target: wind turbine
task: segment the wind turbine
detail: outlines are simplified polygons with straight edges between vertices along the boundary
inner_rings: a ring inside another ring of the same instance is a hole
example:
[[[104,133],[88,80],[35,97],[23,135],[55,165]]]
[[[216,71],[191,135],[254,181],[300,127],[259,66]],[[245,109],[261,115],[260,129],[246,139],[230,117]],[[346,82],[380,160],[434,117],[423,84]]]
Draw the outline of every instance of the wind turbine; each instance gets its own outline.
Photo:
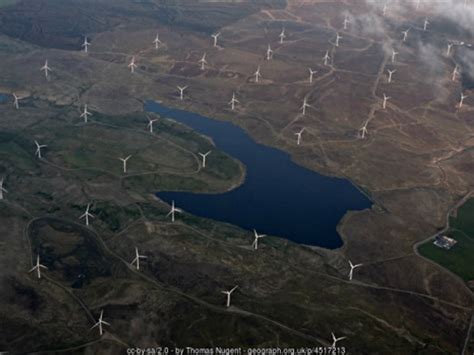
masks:
[[[403,42],[407,42],[406,41],[408,37],[408,32],[409,34],[410,29],[406,29],[408,30],[402,31],[403,37]]]
[[[182,86],[184,87],[178,86],[177,87],[180,92],[180,100],[183,100],[184,96],[184,90],[185,90],[189,87],[187,86]]]
[[[285,28],[283,28],[279,36],[280,40],[280,44],[283,44],[284,40],[286,37],[285,32]]]
[[[3,177],[0,181],[0,200],[3,200],[4,197],[3,196],[4,193],[8,193],[8,191],[3,187],[4,183],[4,179]]]
[[[84,52],[87,53],[88,53],[88,47],[90,44],[88,41],[87,36],[84,37],[84,43],[83,41],[82,47],[84,47]]]
[[[263,238],[267,236],[264,234],[258,234],[256,230],[254,229],[253,228],[254,236],[254,240],[252,244],[252,248],[253,246],[254,250],[257,250],[258,248],[258,240],[261,238]]]
[[[307,103],[307,97],[305,97],[303,103],[302,107],[301,105],[302,114],[305,115],[306,111],[306,108],[311,106]]]
[[[154,46],[155,44],[155,49],[159,49],[159,48],[162,43],[162,42],[159,38],[159,33],[157,33],[155,39],[153,41]]]
[[[452,81],[455,81],[457,77],[457,76],[459,73],[459,69],[458,65],[456,65],[453,71],[452,76]]]
[[[139,248],[135,247],[135,255],[136,255],[134,259],[132,260],[131,264],[132,266],[135,262],[136,264],[136,269],[139,270],[140,268],[140,259],[146,259],[147,257],[139,254],[138,249]]]
[[[127,173],[127,162],[131,157],[131,155],[130,155],[125,158],[119,158],[123,163],[123,173]]]
[[[47,78],[48,78],[49,73],[51,70],[49,66],[48,65],[48,60],[45,60],[45,62],[44,66],[39,70],[44,71],[46,79]]]
[[[357,268],[363,265],[364,264],[359,264],[353,265],[351,261],[349,259],[349,264],[351,269],[348,276],[349,276],[349,280],[352,281],[353,275],[353,271]]]
[[[201,70],[205,70],[205,65],[208,64],[206,59],[206,55],[208,54],[204,53],[202,57],[202,58],[197,62],[201,64]]]
[[[37,148],[35,154],[36,155],[37,155],[40,160],[42,157],[41,153],[41,149],[47,147],[47,145],[40,145],[35,139],[34,143],[35,142]]]
[[[395,70],[391,70],[387,69],[388,73],[388,83],[391,83],[392,81],[392,75],[396,72],[396,68]]]
[[[463,106],[464,100],[469,96],[465,95],[463,94],[465,93],[461,93],[461,96],[459,104],[459,108],[462,108]]]
[[[15,93],[12,93],[14,100],[14,105],[16,109],[19,109],[19,100],[23,99],[22,98],[17,96]]]
[[[297,137],[297,145],[300,145],[302,137],[303,132],[305,131],[305,127],[303,127],[300,131],[295,133],[295,134]]]
[[[450,56],[453,45],[453,43],[448,43],[447,47],[447,51],[446,55],[449,56]]]
[[[269,43],[267,48],[266,55],[266,60],[271,60],[273,56],[273,52],[274,53],[272,49],[271,48],[270,44]]]
[[[229,103],[231,106],[231,110],[234,110],[235,109],[235,105],[236,103],[240,103],[239,100],[237,100],[235,96],[235,92],[234,91],[231,101]]]
[[[257,68],[256,72],[254,74],[255,78],[255,82],[258,83],[260,76],[261,78],[260,68],[260,64]]]
[[[81,113],[80,118],[84,118],[84,123],[87,123],[88,121],[88,116],[90,116],[93,114],[88,111],[88,107],[86,103],[84,106],[84,110],[82,114]]]
[[[425,18],[423,27],[423,31],[426,31],[428,26],[430,23],[427,18]]]
[[[339,43],[340,39],[344,38],[338,34],[340,33],[336,33],[336,39],[335,46],[338,47],[339,47]]]
[[[137,68],[137,65],[135,63],[135,56],[132,56],[130,63],[129,62],[128,66],[130,69],[131,73],[134,73],[136,68]]]
[[[362,126],[360,130],[361,134],[361,138],[364,139],[365,139],[365,137],[368,133],[368,131],[367,126],[369,121],[367,120],[363,126]]]
[[[98,326],[99,328],[99,332],[101,336],[103,334],[103,330],[102,326],[103,324],[109,326],[111,324],[103,320],[103,310],[101,310],[100,316],[97,322],[90,328],[92,329]]]
[[[172,221],[173,223],[175,220],[175,213],[180,213],[184,212],[180,209],[175,207],[175,203],[173,199],[170,211],[167,215],[167,217],[171,215]]]
[[[349,22],[350,23],[349,17],[346,13],[343,23],[343,26],[344,30],[347,30],[347,26]]]
[[[417,0],[416,5],[416,10],[418,10],[420,6],[421,0]]]
[[[387,13],[388,7],[388,0],[384,5],[382,11],[383,16],[385,17]]]
[[[333,340],[331,347],[334,348],[336,347],[337,342],[341,340],[346,339],[346,336],[337,338],[333,332],[331,333],[332,337],[332,342]]]
[[[90,208],[90,204],[88,204],[86,208],[86,210],[84,214],[79,217],[79,219],[85,218],[86,227],[87,226],[89,226],[89,217],[94,218],[94,216],[89,212]]]
[[[329,50],[327,50],[325,56],[323,58],[324,62],[324,66],[325,64],[327,67],[329,60],[332,58],[329,55]]]
[[[213,34],[210,36],[213,37],[213,46],[216,47],[217,47],[218,37],[220,36],[220,32]]]
[[[383,95],[384,96],[383,101],[383,109],[387,109],[386,108],[387,101],[391,98],[387,96],[386,96],[385,92]]]
[[[396,49],[393,49],[392,51],[391,62],[394,63],[397,55],[400,53],[394,50]]]
[[[152,133],[153,133],[153,123],[159,120],[156,118],[157,119],[152,119],[148,117],[148,120],[149,122],[147,126],[149,128],[149,132]]]
[[[199,154],[202,158],[202,168],[205,168],[206,166],[206,160],[207,156],[212,152],[210,151],[209,151],[205,153],[199,153]]]
[[[314,70],[314,71],[310,68],[308,68],[309,72],[309,79],[310,85],[313,81],[313,78],[314,74],[318,73],[317,72],[317,70]]]
[[[231,298],[231,294],[238,288],[238,285],[236,286],[230,290],[228,291],[222,291],[220,292],[227,295],[226,307],[228,307],[226,308],[230,307]]]
[[[36,263],[34,267],[32,267],[29,271],[29,273],[33,272],[35,269],[37,272],[37,276],[39,280],[41,277],[41,268],[45,269],[47,270],[48,268],[40,263],[40,258],[38,254],[37,256]]]

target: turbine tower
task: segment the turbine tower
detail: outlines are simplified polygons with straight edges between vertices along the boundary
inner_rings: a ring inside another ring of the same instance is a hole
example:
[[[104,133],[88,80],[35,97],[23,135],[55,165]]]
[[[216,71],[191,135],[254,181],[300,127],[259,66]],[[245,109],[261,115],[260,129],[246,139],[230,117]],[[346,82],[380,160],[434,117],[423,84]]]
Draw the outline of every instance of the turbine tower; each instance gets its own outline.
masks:
[[[382,106],[385,111],[386,107],[387,103],[390,98],[391,97],[386,96],[385,92],[383,95],[384,99],[383,97],[383,102]]]
[[[253,246],[254,250],[257,250],[258,248],[258,240],[261,238],[263,238],[267,236],[264,234],[258,234],[256,230],[254,229],[253,228],[254,236],[254,240],[252,244],[252,248]]]
[[[14,101],[14,107],[17,109],[19,109],[19,100],[23,99],[22,98],[18,96],[14,93],[11,95],[13,95]]]
[[[324,66],[325,64],[327,67],[329,60],[332,58],[329,55],[329,50],[327,50],[325,56],[323,58],[324,62]]]
[[[302,137],[303,132],[305,131],[305,127],[304,127],[298,132],[294,134],[297,136],[297,145],[300,145]]]
[[[255,82],[258,83],[259,81],[260,76],[261,78],[260,68],[260,64],[257,68],[256,72],[254,74],[255,78]]]
[[[180,209],[175,207],[175,203],[173,199],[170,211],[167,215],[167,217],[171,215],[171,219],[173,223],[175,220],[175,213],[180,213],[184,212]]]
[[[236,99],[235,93],[234,91],[231,101],[229,103],[231,106],[231,110],[234,110],[235,109],[235,105],[236,103],[240,103],[239,100]]]
[[[199,153],[199,154],[202,158],[202,168],[205,168],[206,166],[206,162],[207,156],[212,152],[210,151],[209,151],[205,153]]]
[[[159,38],[159,33],[157,33],[155,39],[153,41],[154,46],[155,44],[155,49],[159,49],[162,44],[162,42]]]
[[[341,340],[346,339],[346,336],[337,338],[333,332],[331,333],[332,337],[332,341],[333,341],[331,346],[332,348],[336,348],[336,344]]]
[[[126,174],[127,172],[127,162],[131,157],[131,155],[130,155],[125,158],[119,158],[123,163],[123,173]]]
[[[89,44],[87,37],[85,35],[84,39],[84,43],[83,41],[82,47],[84,48],[84,52],[87,53],[88,53],[88,47],[90,46],[90,42]]]
[[[231,295],[238,287],[238,285],[236,286],[235,287],[228,291],[222,291],[220,292],[227,295],[226,306],[228,308],[230,307],[231,301]]]
[[[335,46],[338,47],[339,47],[339,42],[343,37],[338,34],[340,33],[336,33],[336,39]]]
[[[100,316],[97,322],[90,328],[92,329],[96,327],[99,327],[99,333],[102,337],[103,333],[103,330],[102,325],[105,325],[110,326],[110,323],[107,322],[103,320],[103,310],[101,310]]]
[[[206,58],[207,54],[205,53],[204,53],[201,59],[198,61],[201,65],[201,70],[205,70],[205,65],[207,65],[208,64]]]
[[[4,179],[3,177],[0,181],[0,200],[3,200],[4,198],[3,194],[8,192],[4,187]]]
[[[391,62],[394,63],[397,55],[400,53],[398,52],[394,49],[392,51]]]
[[[129,62],[128,66],[130,69],[131,73],[134,73],[136,68],[137,68],[137,65],[135,63],[135,56],[132,56],[130,63]]]
[[[307,102],[307,97],[305,97],[303,103],[302,108],[301,106],[302,114],[304,115],[306,114],[306,110],[307,106],[309,109],[310,105]]]
[[[313,78],[314,74],[318,73],[317,72],[317,70],[314,70],[314,71],[310,68],[308,68],[309,72],[309,83],[311,84],[313,82]]]
[[[84,109],[81,115],[80,114],[80,118],[84,118],[84,123],[87,123],[88,121],[88,116],[90,116],[93,114],[88,111],[88,107],[86,103],[84,106]]]
[[[92,218],[94,218],[94,216],[89,212],[90,208],[90,204],[88,204],[86,208],[86,210],[84,214],[79,217],[79,219],[81,219],[85,218],[86,227],[87,226],[89,226],[89,217]]]
[[[37,155],[39,159],[42,159],[41,150],[43,148],[47,147],[47,145],[43,145],[39,144],[36,140],[34,141],[37,148],[35,154],[36,155]]]
[[[286,37],[285,32],[285,28],[283,28],[279,36],[280,40],[280,44],[283,44],[284,40]]]
[[[362,126],[360,130],[362,140],[363,139],[365,139],[365,137],[368,133],[367,125],[368,125],[369,120],[367,120],[363,126]]]
[[[48,78],[49,74],[49,73],[51,70],[51,69],[48,64],[48,60],[45,60],[45,62],[44,66],[39,70],[44,71],[46,79]]]
[[[271,48],[270,44],[269,43],[267,48],[266,55],[266,60],[271,60],[273,58],[273,54],[274,52]]]
[[[136,269],[139,270],[140,268],[140,259],[146,259],[147,257],[143,255],[140,255],[137,247],[135,247],[135,258],[132,260],[131,265],[136,264]]]
[[[36,264],[29,270],[29,274],[30,273],[36,270],[37,272],[37,276],[39,280],[41,277],[41,269],[43,269],[47,270],[48,268],[40,263],[40,259],[39,255],[37,255]]]
[[[215,47],[219,46],[217,45],[218,39],[219,35],[220,37],[220,32],[216,33],[211,35],[211,36],[213,39],[213,46]]]
[[[149,128],[149,132],[152,133],[153,133],[153,123],[159,120],[157,119],[152,119],[148,117],[148,122],[149,120],[147,127]]]
[[[391,83],[392,82],[392,78],[393,74],[397,71],[395,70],[393,70],[387,69],[388,75],[388,83]]]
[[[465,95],[463,94],[465,93],[461,93],[461,96],[459,104],[459,106],[460,110],[463,106],[464,100],[469,96]]]
[[[184,91],[189,87],[187,86],[182,86],[184,87],[178,86],[177,87],[180,92],[180,100],[183,100],[184,98]]]
[[[364,264],[355,264],[357,265],[352,264],[352,263],[349,259],[350,270],[349,274],[348,277],[349,275],[349,280],[352,281],[353,275],[353,271],[357,268],[363,265]]]

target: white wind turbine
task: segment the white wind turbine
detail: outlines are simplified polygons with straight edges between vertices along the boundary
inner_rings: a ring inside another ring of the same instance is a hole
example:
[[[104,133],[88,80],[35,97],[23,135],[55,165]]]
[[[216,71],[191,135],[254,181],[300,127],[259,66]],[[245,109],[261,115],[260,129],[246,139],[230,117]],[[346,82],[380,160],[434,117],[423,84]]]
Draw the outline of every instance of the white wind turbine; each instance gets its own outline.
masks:
[[[336,39],[335,46],[338,47],[339,47],[339,43],[340,41],[343,37],[338,34],[340,33],[336,33]]]
[[[235,93],[234,91],[231,101],[229,103],[231,106],[231,110],[234,110],[235,109],[235,105],[236,103],[240,103],[239,100],[236,99]]]
[[[311,84],[313,82],[313,78],[314,74],[318,73],[317,72],[317,70],[313,70],[310,68],[308,68],[309,72],[309,83]]]
[[[384,5],[382,11],[383,16],[385,17],[387,13],[388,7],[388,0]]]
[[[45,60],[45,62],[44,66],[39,70],[44,71],[46,79],[47,78],[48,78],[50,70],[51,71],[52,71],[48,64],[48,60]]]
[[[236,286],[230,290],[228,291],[222,291],[220,292],[227,295],[226,306],[227,308],[230,307],[231,299],[231,295],[238,287],[238,285]]]
[[[301,105],[302,114],[304,115],[306,114],[306,110],[307,106],[309,109],[310,105],[307,102],[307,97],[305,97],[303,103],[302,107]]]
[[[348,26],[347,26],[350,22],[349,16],[346,14],[343,22],[343,26],[344,30],[348,30],[347,29]]]
[[[40,145],[36,140],[34,141],[37,148],[35,154],[36,155],[37,155],[40,160],[42,157],[41,153],[41,149],[47,147],[47,145]]]
[[[204,53],[202,57],[202,58],[197,62],[201,64],[201,70],[205,70],[205,65],[209,64],[208,63],[206,59],[207,53]]]
[[[402,31],[403,37],[403,42],[407,42],[405,41],[407,40],[410,29],[406,29],[408,30]]]
[[[86,210],[84,214],[79,217],[79,219],[81,219],[85,218],[86,227],[87,226],[89,226],[89,217],[92,218],[94,218],[94,216],[89,212],[90,208],[90,204],[88,204],[86,208]]]
[[[393,75],[396,71],[396,69],[393,70],[387,69],[388,75],[388,83],[391,83],[392,81],[392,77]]]
[[[135,56],[132,56],[130,63],[128,64],[128,68],[130,68],[131,73],[134,73],[136,68],[137,68],[137,66],[135,62]]]
[[[14,93],[12,93],[14,100],[14,105],[16,109],[19,109],[19,100],[20,100],[23,98],[18,96]]]
[[[424,31],[426,31],[428,26],[430,23],[427,18],[425,18],[423,28]]]
[[[257,250],[258,248],[258,240],[261,238],[263,238],[267,236],[264,234],[258,234],[256,230],[254,229],[253,228],[254,236],[254,240],[252,244],[252,248],[253,246],[254,250]]]
[[[157,33],[155,39],[153,41],[154,46],[155,44],[155,49],[159,49],[160,45],[162,45],[162,41],[159,38],[159,33]]]
[[[333,340],[331,347],[331,348],[335,348],[338,341],[339,342],[341,340],[346,339],[346,336],[337,338],[333,332],[331,333],[332,337],[332,342]]]
[[[397,55],[400,53],[398,52],[394,49],[392,51],[391,62],[394,63]]]
[[[123,172],[124,174],[127,173],[127,162],[131,157],[133,155],[130,155],[125,158],[119,158],[119,160],[121,160],[123,164]]]
[[[286,37],[285,32],[285,28],[283,28],[279,36],[280,40],[280,44],[283,44],[284,40]]]
[[[152,133],[153,133],[153,123],[159,120],[156,118],[157,119],[152,119],[148,117],[148,122],[149,120],[147,127],[148,129],[149,127],[149,132]]]
[[[105,325],[110,326],[110,323],[107,322],[103,320],[103,310],[101,310],[100,316],[97,322],[90,328],[92,329],[96,327],[99,327],[99,334],[101,335],[103,334],[103,330],[102,325]]]
[[[367,126],[369,121],[367,120],[361,128],[360,131],[362,140],[363,139],[365,139],[365,137],[368,133],[368,131]]]
[[[187,86],[182,86],[184,87],[178,86],[177,87],[180,92],[180,100],[183,100],[184,98],[184,91],[189,87]]]
[[[4,193],[8,193],[8,192],[4,187],[4,179],[3,177],[0,181],[0,200],[3,200],[4,196],[3,195]]]
[[[448,43],[447,46],[447,50],[446,55],[449,56],[450,56],[453,45],[453,43]]]
[[[260,68],[260,64],[257,68],[256,72],[254,74],[255,78],[255,82],[257,83],[259,82],[259,78],[261,78]]]
[[[325,65],[327,66],[329,61],[332,58],[329,55],[329,50],[327,50],[324,57],[323,56],[324,64]]]
[[[461,93],[461,96],[459,104],[459,108],[462,108],[463,106],[464,100],[469,96],[465,95],[463,94],[465,93]]]
[[[93,114],[88,111],[88,106],[86,103],[84,106],[84,109],[81,115],[80,114],[80,118],[84,118],[84,123],[87,123],[88,121],[88,116],[90,116]]]
[[[136,269],[139,270],[140,268],[140,259],[146,259],[147,257],[143,255],[140,255],[137,247],[135,247],[135,255],[136,255],[134,259],[132,260],[131,264],[132,266],[135,262],[136,264]]]
[[[219,35],[220,37],[220,32],[218,32],[216,33],[211,35],[211,36],[213,39],[213,46],[215,47],[219,46],[217,45],[218,39]]]
[[[86,53],[88,52],[88,48],[90,45],[90,41],[89,43],[86,35],[84,38],[84,43],[83,41],[82,47],[84,48],[84,52]]]
[[[39,280],[41,277],[41,270],[42,268],[47,270],[48,268],[40,263],[40,258],[38,254],[37,256],[36,263],[29,271],[29,273],[33,272],[35,269],[37,272],[37,276]]]
[[[266,55],[266,60],[271,60],[273,58],[273,54],[274,52],[271,48],[270,44],[269,43],[267,48]]]
[[[206,162],[207,156],[212,152],[210,151],[209,151],[205,153],[199,153],[200,157],[201,155],[202,161],[202,168],[205,168],[206,166]]]
[[[300,145],[302,137],[303,132],[305,131],[305,127],[303,127],[300,131],[295,133],[295,134],[297,137],[297,145]]]
[[[387,109],[386,108],[387,103],[390,98],[391,97],[386,96],[385,92],[383,95],[383,103],[382,105],[383,109]]]
[[[175,207],[175,203],[173,199],[172,203],[171,208],[168,214],[167,213],[167,217],[171,215],[172,221],[173,223],[175,220],[175,213],[180,213],[184,212],[180,209]]]
[[[453,71],[452,76],[452,81],[455,81],[456,80],[459,73],[459,69],[458,65],[456,65]]]
[[[348,277],[349,275],[349,280],[352,281],[353,277],[353,271],[357,268],[363,265],[364,264],[355,264],[357,265],[352,264],[352,263],[349,259],[350,270],[349,274]]]

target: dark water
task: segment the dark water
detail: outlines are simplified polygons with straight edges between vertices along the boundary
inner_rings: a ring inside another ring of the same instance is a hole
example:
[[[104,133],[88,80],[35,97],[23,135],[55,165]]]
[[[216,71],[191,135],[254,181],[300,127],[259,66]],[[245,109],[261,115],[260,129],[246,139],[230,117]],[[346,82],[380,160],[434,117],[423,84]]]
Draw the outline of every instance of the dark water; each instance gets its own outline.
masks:
[[[323,176],[293,163],[285,152],[255,143],[241,128],[230,123],[214,120],[189,112],[167,108],[155,102],[146,102],[145,109],[185,124],[201,134],[211,137],[219,149],[239,160],[246,166],[247,174],[244,184],[232,191],[220,194],[198,194],[179,192],[158,192],[156,196],[169,203],[174,199],[177,206],[195,215],[230,223],[249,230],[255,229],[260,233],[282,237],[299,243],[335,249],[343,244],[336,230],[337,224],[348,210],[359,210],[371,207],[371,201],[347,180]],[[212,164],[212,153],[208,159],[208,164]]]

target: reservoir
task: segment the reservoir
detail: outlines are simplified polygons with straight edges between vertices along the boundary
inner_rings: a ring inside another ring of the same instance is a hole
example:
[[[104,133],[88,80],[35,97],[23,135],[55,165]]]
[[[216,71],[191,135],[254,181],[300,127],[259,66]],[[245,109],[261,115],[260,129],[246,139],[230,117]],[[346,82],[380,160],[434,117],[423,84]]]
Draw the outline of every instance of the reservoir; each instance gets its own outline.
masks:
[[[260,233],[285,238],[298,243],[333,249],[342,246],[342,241],[336,230],[337,225],[347,211],[370,208],[372,202],[348,180],[324,176],[298,165],[292,161],[289,155],[283,151],[256,143],[243,129],[231,123],[212,119],[190,112],[168,108],[158,103],[149,101],[145,105],[145,109],[184,124],[203,135],[211,137],[217,148],[242,162],[246,167],[246,179],[242,185],[231,191],[219,194],[199,194],[184,192],[166,191],[158,192],[157,196],[168,203],[174,200],[177,206],[192,214],[203,217],[236,225],[251,231],[255,228]],[[212,152],[207,163],[212,165]]]

